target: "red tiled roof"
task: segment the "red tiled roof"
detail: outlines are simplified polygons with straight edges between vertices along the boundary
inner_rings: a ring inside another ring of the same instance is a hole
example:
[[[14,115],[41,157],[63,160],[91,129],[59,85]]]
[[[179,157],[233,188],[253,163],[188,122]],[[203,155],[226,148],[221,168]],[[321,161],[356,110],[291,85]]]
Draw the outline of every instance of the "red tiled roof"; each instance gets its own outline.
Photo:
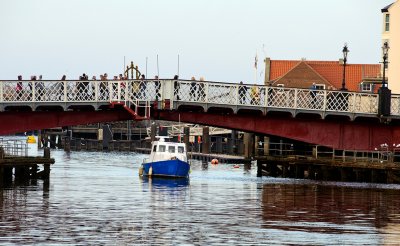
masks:
[[[343,73],[343,65],[338,62],[340,61],[317,61],[283,60],[271,60],[270,67],[270,80],[276,80],[282,77],[297,65],[301,62],[304,62],[314,69],[315,71],[335,87],[337,88],[341,88]],[[359,84],[362,82],[363,78],[375,78],[380,76],[381,67],[380,64],[346,64],[346,87],[351,91],[359,91]]]

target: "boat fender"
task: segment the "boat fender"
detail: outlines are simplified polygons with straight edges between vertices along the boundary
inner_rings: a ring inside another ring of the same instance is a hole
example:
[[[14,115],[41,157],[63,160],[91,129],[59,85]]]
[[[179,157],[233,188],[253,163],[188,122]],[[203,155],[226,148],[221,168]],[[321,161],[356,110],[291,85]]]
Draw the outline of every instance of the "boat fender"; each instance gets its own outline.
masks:
[[[153,172],[152,165],[149,169],[148,175],[151,176],[152,176]]]
[[[139,169],[139,176],[143,176],[143,166],[140,166]]]

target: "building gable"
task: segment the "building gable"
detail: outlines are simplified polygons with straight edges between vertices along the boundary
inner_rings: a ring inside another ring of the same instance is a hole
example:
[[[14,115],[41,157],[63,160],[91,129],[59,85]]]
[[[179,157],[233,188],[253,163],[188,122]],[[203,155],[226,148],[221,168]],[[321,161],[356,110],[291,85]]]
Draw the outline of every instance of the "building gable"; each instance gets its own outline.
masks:
[[[304,88],[310,88],[313,83],[320,85],[325,85],[325,88],[332,86],[332,85],[305,62],[303,60],[299,63],[289,71],[271,84],[275,86],[280,85],[284,85],[285,87]]]

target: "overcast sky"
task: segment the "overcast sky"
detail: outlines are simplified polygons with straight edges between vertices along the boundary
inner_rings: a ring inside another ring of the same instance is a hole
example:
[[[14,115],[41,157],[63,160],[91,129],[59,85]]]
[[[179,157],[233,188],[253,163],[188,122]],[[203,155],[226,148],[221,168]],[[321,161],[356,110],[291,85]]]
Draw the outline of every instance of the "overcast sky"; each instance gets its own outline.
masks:
[[[257,80],[262,84],[264,67],[262,61],[265,56],[278,59],[338,60],[342,55],[343,43],[348,42],[349,50],[348,63],[376,63],[380,61],[382,22],[381,9],[395,0],[167,0],[8,0],[0,0],[0,79],[16,79],[19,73],[26,79],[32,75],[43,75],[43,79],[60,79],[64,73],[68,79],[77,79],[80,74],[98,75],[106,72],[112,76],[123,72],[124,58],[127,64],[132,59],[142,72],[146,74],[146,57],[148,57],[147,74],[150,79],[157,74],[157,54],[159,58],[159,73],[161,78],[169,78],[178,73],[178,54],[179,56],[179,76],[184,79],[203,76],[208,80],[233,82],[242,81],[253,83],[255,79],[254,59],[257,51],[259,61]]]

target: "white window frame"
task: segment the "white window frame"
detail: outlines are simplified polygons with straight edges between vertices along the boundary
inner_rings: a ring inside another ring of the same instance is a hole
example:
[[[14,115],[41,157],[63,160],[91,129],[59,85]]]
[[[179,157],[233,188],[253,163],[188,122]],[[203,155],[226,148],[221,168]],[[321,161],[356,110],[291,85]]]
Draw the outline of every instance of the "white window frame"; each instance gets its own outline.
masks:
[[[372,92],[373,85],[372,87],[373,84],[371,83],[366,83],[362,82],[361,85],[361,91],[364,92]],[[365,89],[364,86],[369,86],[369,89]]]
[[[390,30],[390,14],[385,14],[384,19],[385,17],[384,22],[384,28],[385,32],[389,32]]]
[[[326,85],[324,84],[316,84],[315,86],[317,90],[324,90],[326,87]]]

